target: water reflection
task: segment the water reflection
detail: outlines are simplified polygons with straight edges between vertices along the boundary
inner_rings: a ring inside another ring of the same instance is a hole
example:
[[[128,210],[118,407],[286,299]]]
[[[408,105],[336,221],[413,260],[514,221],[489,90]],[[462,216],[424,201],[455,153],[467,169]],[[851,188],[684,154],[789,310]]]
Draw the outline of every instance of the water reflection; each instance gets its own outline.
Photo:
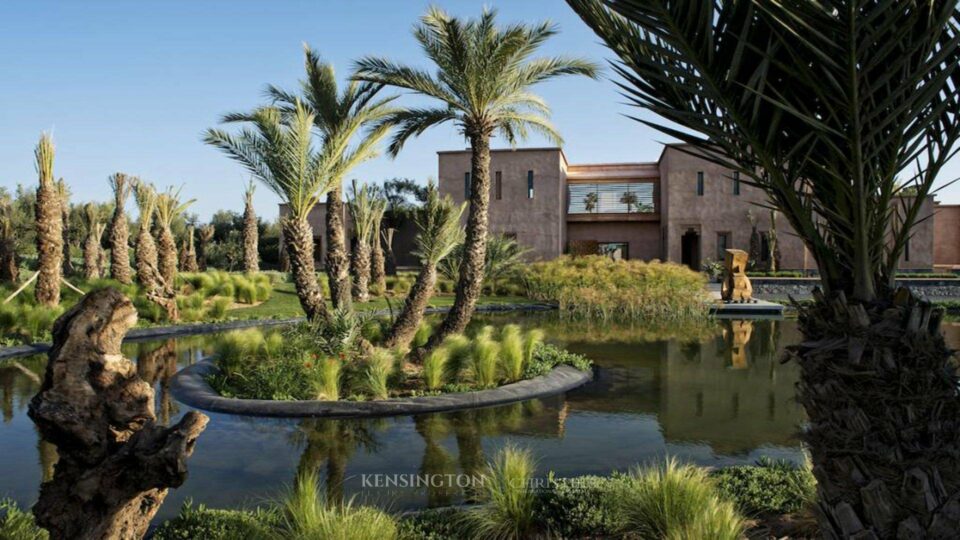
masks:
[[[509,442],[533,449],[541,473],[551,470],[562,476],[608,473],[669,454],[681,459],[714,466],[751,462],[764,455],[792,459],[801,458],[795,434],[803,416],[793,397],[797,368],[779,361],[784,347],[801,339],[794,321],[721,321],[703,328],[657,329],[626,325],[589,325],[541,315],[481,319],[476,323],[500,325],[512,322],[546,328],[549,338],[593,359],[598,367],[594,381],[566,395],[478,410],[379,420],[275,420],[214,414],[190,461],[191,475],[185,486],[170,493],[160,517],[172,516],[187,497],[212,506],[256,505],[276,496],[302,472],[312,469],[325,481],[326,495],[334,501],[354,497],[394,509],[447,505],[464,499],[466,493],[454,483],[439,482],[411,488],[373,489],[364,486],[364,475],[473,475],[497,450]],[[39,388],[46,358],[39,356],[0,363],[0,497],[11,496],[27,506],[35,500],[39,484],[52,476],[57,451],[41,440],[25,413],[28,402]],[[157,416],[168,425],[190,409],[172,399],[167,388],[170,375],[205,355],[213,335],[126,344],[123,353],[137,361],[138,373],[156,387]],[[960,323],[944,327],[949,343],[960,348]]]

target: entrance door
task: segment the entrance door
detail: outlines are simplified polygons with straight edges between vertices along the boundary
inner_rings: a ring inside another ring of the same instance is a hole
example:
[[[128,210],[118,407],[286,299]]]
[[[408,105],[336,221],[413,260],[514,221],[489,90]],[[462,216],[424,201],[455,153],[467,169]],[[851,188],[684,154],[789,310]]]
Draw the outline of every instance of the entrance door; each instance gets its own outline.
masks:
[[[693,229],[689,229],[681,236],[681,263],[696,271],[700,270],[700,238],[698,232]]]

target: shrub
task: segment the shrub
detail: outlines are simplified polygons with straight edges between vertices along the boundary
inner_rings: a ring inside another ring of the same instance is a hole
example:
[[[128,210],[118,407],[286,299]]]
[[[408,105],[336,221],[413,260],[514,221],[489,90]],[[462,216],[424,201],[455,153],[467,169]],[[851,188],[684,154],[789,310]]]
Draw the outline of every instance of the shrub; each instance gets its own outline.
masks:
[[[562,312],[590,318],[659,321],[707,317],[709,309],[704,275],[677,264],[671,263],[613,260],[608,257],[596,255],[572,258],[567,255],[551,261],[534,263],[528,266],[524,279],[528,296],[534,299],[558,303]]]
[[[467,511],[464,516],[475,537],[504,539],[513,538],[525,538],[534,527],[536,494],[531,488],[531,481],[535,472],[535,465],[530,451],[508,446],[499,451],[483,473],[483,480],[478,499],[482,504]]]
[[[445,382],[447,371],[447,364],[451,353],[450,348],[444,346],[440,346],[429,352],[424,360],[421,375],[425,385],[428,390],[438,390]]]
[[[745,515],[782,514],[797,512],[816,499],[816,482],[808,467],[798,467],[786,461],[777,461],[763,458],[754,466],[737,466],[718,469],[711,474],[721,495],[734,502]]]
[[[561,538],[602,537],[613,537],[617,531],[614,512],[610,508],[608,493],[613,489],[613,483],[622,481],[620,476],[609,477],[583,476],[570,479],[555,479],[551,476],[549,480],[549,489],[544,491],[537,499],[537,518],[541,525],[554,536]]]
[[[462,510],[447,508],[445,509],[429,509],[401,518],[398,523],[399,538],[403,540],[457,540],[470,537],[470,531],[466,530]]]
[[[215,297],[209,309],[208,315],[211,319],[218,320],[222,320],[226,315],[229,308],[232,304],[232,300],[230,298],[220,297]]]
[[[492,327],[487,326],[473,339],[471,355],[471,372],[475,383],[481,387],[490,387],[496,385],[497,379],[498,358],[500,351],[500,345],[491,337],[492,331]]]
[[[320,538],[327,540],[392,540],[398,537],[397,524],[392,517],[379,510],[368,507],[356,506],[349,502],[341,504],[327,504],[317,487],[317,475],[310,471],[301,475],[291,490],[278,505],[281,515],[277,529],[277,538],[310,540]]]
[[[541,342],[535,345],[532,356],[532,360],[527,366],[524,374],[524,378],[530,378],[546,374],[559,365],[569,365],[582,371],[590,371],[592,368],[592,362],[584,356],[570,352],[557,346]]]
[[[13,342],[30,343],[50,340],[53,322],[64,312],[64,308],[60,306],[52,306],[36,305],[28,303],[18,304],[0,304],[0,326],[3,330],[3,337]]]
[[[0,537],[4,540],[47,540],[49,537],[47,531],[41,528],[36,524],[32,513],[22,511],[15,502],[9,499],[0,499]]]
[[[745,525],[732,503],[719,498],[707,473],[704,469],[689,465],[681,465],[671,458],[664,465],[635,469],[622,482],[615,484],[609,495],[618,525],[623,533],[635,534],[642,538],[660,539],[667,538],[708,538],[718,540],[738,540],[743,534]]]
[[[522,334],[519,326],[514,324],[505,325],[501,330],[500,339],[500,367],[505,379],[509,381],[516,381],[522,379],[526,366],[526,360],[524,352],[524,344]]]
[[[158,527],[152,538],[156,540],[188,540],[201,539],[210,540],[235,540],[247,538],[263,538],[271,535],[271,528],[278,522],[276,513],[260,510],[253,511],[208,509],[203,505],[193,508],[192,503],[188,500],[181,508],[179,515]]]

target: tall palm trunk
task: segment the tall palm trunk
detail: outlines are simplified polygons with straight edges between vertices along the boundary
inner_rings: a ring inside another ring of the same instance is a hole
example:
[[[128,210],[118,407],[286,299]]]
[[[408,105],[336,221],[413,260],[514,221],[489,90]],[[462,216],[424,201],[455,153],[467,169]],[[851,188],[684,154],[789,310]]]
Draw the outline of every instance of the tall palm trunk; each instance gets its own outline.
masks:
[[[359,302],[365,302],[369,300],[369,286],[371,261],[370,252],[370,246],[365,239],[357,238],[353,248],[351,263],[353,274],[353,284],[352,288],[353,298]]]
[[[70,211],[69,198],[70,192],[63,178],[57,181],[57,190],[61,205],[62,235],[62,248],[63,252],[62,271],[63,275],[70,275],[74,273],[74,267],[72,261],[70,247]]]
[[[485,132],[471,134],[471,182],[470,199],[463,258],[460,268],[459,280],[456,286],[454,304],[435,333],[431,337],[426,347],[429,351],[450,335],[460,333],[464,331],[472,316],[483,287],[485,260],[488,232],[488,217],[490,178],[489,174],[490,158],[490,134]]]
[[[116,173],[109,179],[114,192],[115,200],[114,212],[109,229],[109,242],[111,253],[111,262],[110,273],[112,278],[123,284],[132,284],[132,273],[130,265],[129,246],[129,233],[128,224],[124,209],[125,202],[130,192],[133,180],[122,173]]]
[[[383,238],[385,249],[385,274],[393,276],[397,275],[397,267],[396,258],[393,249],[393,240],[396,229],[392,228],[388,228],[383,231]]]
[[[198,265],[194,240],[194,227],[191,225],[187,227],[186,236],[181,249],[180,260],[180,268],[186,272],[198,272]]]
[[[62,277],[62,269],[63,247],[61,206],[52,172],[53,168],[54,150],[52,140],[44,134],[36,149],[37,169],[39,173],[39,184],[36,194],[35,216],[36,222],[36,242],[38,258],[38,276],[35,289],[35,296],[38,303],[52,307],[60,303],[60,285]]]
[[[371,253],[370,258],[371,278],[370,276],[371,285],[376,288],[379,294],[384,294],[386,290],[386,279],[385,256],[382,244],[381,233],[381,220],[377,220],[374,227],[371,239]]]
[[[960,446],[960,405],[957,368],[940,330],[942,311],[916,298],[905,288],[868,303],[848,301],[842,293],[829,300],[816,290],[814,306],[800,309],[799,319],[805,342],[787,349],[801,368],[798,398],[810,419],[804,437],[810,451],[819,492],[818,511],[822,534],[827,538],[861,537],[866,538],[953,538],[960,529],[960,473],[956,451]],[[909,357],[909,369],[901,362]]]
[[[248,273],[254,273],[259,271],[258,238],[258,228],[257,219],[253,205],[253,199],[254,187],[252,181],[245,194],[245,203],[243,233],[244,263],[244,270]]]
[[[172,284],[175,279],[177,271],[177,252],[176,243],[170,227],[160,223],[157,232],[157,239],[158,261],[160,274],[165,282]]]
[[[384,339],[383,346],[389,348],[404,348],[408,346],[416,333],[423,319],[426,308],[433,294],[437,279],[437,271],[436,264],[425,264],[421,269],[405,301],[403,308]]]
[[[199,240],[197,248],[198,266],[200,271],[207,271],[207,256],[209,245],[213,238],[215,231],[214,227],[208,224],[200,228],[199,235]]]
[[[167,319],[174,322],[179,320],[179,311],[176,302],[176,296],[172,286],[173,281],[167,281],[162,275],[158,267],[158,251],[153,237],[149,229],[149,225],[145,226],[141,223],[140,229],[138,233],[135,255],[135,259],[137,270],[137,278],[147,292],[146,297],[164,309]]]
[[[86,236],[83,247],[83,268],[84,278],[88,280],[96,279],[100,278],[101,240],[103,230],[103,226],[99,223],[91,223]]]
[[[351,307],[351,286],[349,272],[349,263],[345,241],[344,206],[342,199],[342,183],[338,182],[336,186],[327,194],[326,219],[326,258],[325,265],[328,278],[332,305],[336,309]]]
[[[323,298],[323,294],[317,280],[314,261],[314,244],[312,227],[306,221],[290,217],[281,218],[281,225],[285,247],[290,259],[291,271],[300,303],[308,319],[328,319],[329,315]]]
[[[11,205],[5,201],[0,201],[0,283],[17,283],[19,276],[19,268],[17,258],[17,237],[14,218],[12,214],[13,210]]]

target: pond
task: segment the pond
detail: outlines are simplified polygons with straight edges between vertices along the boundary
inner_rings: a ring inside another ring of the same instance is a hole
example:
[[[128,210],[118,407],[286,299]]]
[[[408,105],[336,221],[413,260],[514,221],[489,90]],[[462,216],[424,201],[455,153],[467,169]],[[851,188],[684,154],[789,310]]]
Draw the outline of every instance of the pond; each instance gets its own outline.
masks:
[[[779,362],[784,347],[800,340],[795,320],[720,321],[687,340],[629,325],[590,325],[560,320],[555,313],[488,317],[478,323],[499,325],[511,322],[546,328],[548,339],[591,358],[597,365],[595,380],[565,395],[480,410],[372,420],[270,419],[214,414],[189,463],[190,476],[185,485],[170,494],[159,516],[172,517],[186,498],[214,507],[252,506],[272,499],[294,480],[298,470],[317,469],[331,498],[353,497],[394,510],[446,505],[462,500],[462,491],[442,480],[422,486],[422,475],[454,475],[474,472],[501,447],[511,444],[532,449],[541,474],[551,470],[558,476],[605,474],[668,456],[708,466],[752,463],[763,456],[798,461],[803,458],[796,434],[804,415],[794,399],[797,366]],[[40,387],[45,355],[0,362],[0,497],[12,497],[24,506],[34,503],[42,479],[50,477],[57,453],[51,445],[40,440],[27,414],[27,403]],[[156,384],[158,417],[167,423],[190,409],[170,398],[166,382],[177,370],[203,357],[215,335],[125,344],[125,354],[136,359],[141,376]],[[960,324],[946,324],[947,341],[960,348]]]

